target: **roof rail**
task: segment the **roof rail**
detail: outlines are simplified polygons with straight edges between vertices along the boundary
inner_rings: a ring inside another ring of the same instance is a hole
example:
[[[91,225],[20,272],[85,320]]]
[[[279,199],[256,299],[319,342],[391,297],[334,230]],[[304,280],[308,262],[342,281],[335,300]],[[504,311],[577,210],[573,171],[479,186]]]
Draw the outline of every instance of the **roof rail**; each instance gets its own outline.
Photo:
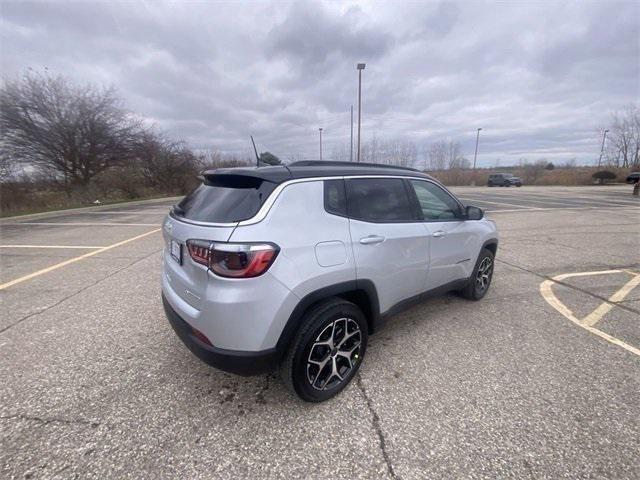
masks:
[[[306,160],[298,161],[288,164],[289,167],[326,167],[330,166],[341,167],[349,167],[384,168],[405,170],[419,172],[418,169],[393,165],[372,163],[339,161],[326,161]]]

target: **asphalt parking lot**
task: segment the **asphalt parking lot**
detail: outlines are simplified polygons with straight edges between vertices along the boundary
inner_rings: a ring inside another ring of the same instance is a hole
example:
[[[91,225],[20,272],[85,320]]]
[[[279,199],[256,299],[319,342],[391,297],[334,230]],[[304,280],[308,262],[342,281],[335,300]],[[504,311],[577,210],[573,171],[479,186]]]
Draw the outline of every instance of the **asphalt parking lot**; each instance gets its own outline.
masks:
[[[497,222],[501,236],[493,285],[486,298],[474,304],[452,294],[430,300],[393,318],[384,330],[372,337],[359,377],[339,397],[320,405],[304,404],[289,394],[275,375],[243,378],[216,371],[197,360],[179,341],[165,320],[159,294],[161,238],[159,227],[172,199],[10,219],[0,222],[0,477],[11,478],[640,478],[640,202],[628,186],[592,187],[452,188],[465,202],[485,208],[488,216]]]

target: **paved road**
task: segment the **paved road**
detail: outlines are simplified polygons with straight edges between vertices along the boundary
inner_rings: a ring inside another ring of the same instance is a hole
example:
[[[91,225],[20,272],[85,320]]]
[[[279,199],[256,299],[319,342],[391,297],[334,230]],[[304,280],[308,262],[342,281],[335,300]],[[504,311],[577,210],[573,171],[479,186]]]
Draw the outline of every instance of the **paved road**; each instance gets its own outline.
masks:
[[[6,220],[0,226],[0,478],[457,478],[638,478],[640,471],[640,357],[634,349],[640,348],[640,288],[632,285],[640,271],[640,205],[627,187],[585,188],[525,187],[518,189],[453,188],[467,202],[483,207],[498,224],[502,236],[492,290],[484,300],[473,304],[453,295],[439,297],[396,316],[380,334],[373,336],[359,378],[337,398],[320,405],[303,404],[289,394],[274,375],[243,379],[211,369],[194,358],[173,334],[165,320],[159,298],[160,223],[170,201],[166,201]]]

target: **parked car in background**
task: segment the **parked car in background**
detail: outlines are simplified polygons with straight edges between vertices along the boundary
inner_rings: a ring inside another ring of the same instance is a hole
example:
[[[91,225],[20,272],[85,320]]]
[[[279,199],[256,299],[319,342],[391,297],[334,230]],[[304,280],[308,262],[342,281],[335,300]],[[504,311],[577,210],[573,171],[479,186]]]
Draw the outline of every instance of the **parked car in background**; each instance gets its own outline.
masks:
[[[509,173],[499,173],[495,174],[490,174],[487,185],[490,187],[497,186],[509,187],[513,185],[521,187],[523,183],[521,178],[513,175]]]
[[[484,218],[481,208],[465,205],[435,179],[414,169],[348,162],[296,162],[286,166],[221,169],[203,172],[203,184],[174,207],[163,226],[165,245],[163,257],[162,296],[167,316],[178,336],[196,356],[215,367],[237,374],[259,373],[280,367],[284,382],[305,401],[319,402],[335,396],[352,380],[365,356],[368,336],[378,330],[386,318],[425,296],[455,290],[469,300],[480,300],[490,288],[498,240],[495,222]]]
[[[631,174],[626,177],[626,182],[630,184],[640,183],[640,172],[632,172]]]

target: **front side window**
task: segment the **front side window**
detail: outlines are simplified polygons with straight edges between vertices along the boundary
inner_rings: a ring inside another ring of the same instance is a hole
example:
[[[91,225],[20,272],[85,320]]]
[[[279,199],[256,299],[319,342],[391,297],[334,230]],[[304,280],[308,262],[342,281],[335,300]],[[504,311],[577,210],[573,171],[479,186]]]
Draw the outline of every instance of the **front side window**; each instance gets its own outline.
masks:
[[[355,219],[378,223],[408,222],[416,220],[406,188],[402,179],[392,178],[368,178],[366,179],[347,179],[346,184],[349,216]]]
[[[424,219],[433,221],[442,220],[450,220],[459,218],[460,212],[460,207],[457,201],[441,188],[431,182],[412,180],[410,182],[413,187],[417,197]]]

